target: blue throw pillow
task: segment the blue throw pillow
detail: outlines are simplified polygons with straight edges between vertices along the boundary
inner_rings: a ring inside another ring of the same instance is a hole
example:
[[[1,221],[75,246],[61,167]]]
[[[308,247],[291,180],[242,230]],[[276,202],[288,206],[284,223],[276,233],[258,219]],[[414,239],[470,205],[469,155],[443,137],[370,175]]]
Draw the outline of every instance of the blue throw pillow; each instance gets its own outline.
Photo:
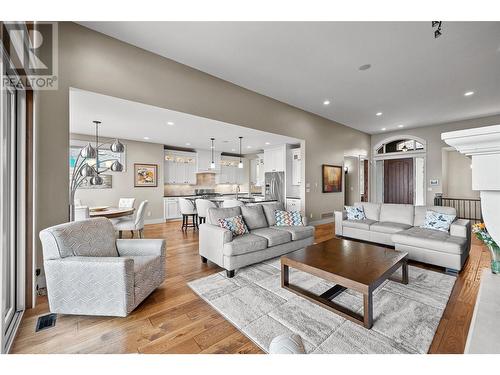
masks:
[[[350,220],[362,220],[366,219],[365,213],[364,212],[364,208],[361,206],[345,206],[345,208],[347,215],[347,219]]]
[[[427,229],[437,230],[439,231],[448,232],[451,224],[455,219],[457,215],[452,215],[440,213],[434,211],[428,210],[425,217],[424,224],[420,227]]]

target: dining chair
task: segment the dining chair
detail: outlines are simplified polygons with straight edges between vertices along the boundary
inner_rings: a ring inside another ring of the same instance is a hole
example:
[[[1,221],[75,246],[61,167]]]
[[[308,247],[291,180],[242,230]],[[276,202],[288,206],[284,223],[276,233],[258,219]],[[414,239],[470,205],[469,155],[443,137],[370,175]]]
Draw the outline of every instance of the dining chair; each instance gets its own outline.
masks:
[[[80,221],[90,219],[89,208],[88,206],[75,206],[74,211],[74,220],[72,221]]]
[[[222,207],[224,208],[228,208],[242,206],[244,205],[244,203],[238,200],[233,199],[223,200]]]
[[[74,201],[74,206],[77,207],[81,206],[83,205],[81,199],[79,199],[75,198]]]
[[[139,238],[143,238],[144,236],[143,232],[144,228],[144,219],[148,202],[146,199],[145,201],[141,202],[136,212],[135,217],[131,218],[125,218],[113,224],[115,228],[119,233],[119,238],[122,238],[122,231],[130,231],[133,239],[134,235],[134,231],[138,231]]]
[[[183,221],[182,225],[181,230],[186,230],[186,232],[188,228],[194,228],[195,231],[198,227],[197,216],[197,212],[195,204],[191,201],[184,198],[179,198],[179,206]],[[189,220],[190,216],[192,219],[192,224],[189,224]]]
[[[118,207],[121,208],[133,208],[136,200],[135,198],[120,198],[119,200]],[[133,218],[133,214],[129,215],[127,215],[120,218],[118,220],[128,219],[132,219]],[[112,220],[112,222],[116,223],[118,221]]]
[[[213,202],[209,200],[205,199],[196,199],[195,203],[199,221],[198,219],[199,224],[205,223],[206,221],[207,212],[208,208],[217,208],[218,206]]]

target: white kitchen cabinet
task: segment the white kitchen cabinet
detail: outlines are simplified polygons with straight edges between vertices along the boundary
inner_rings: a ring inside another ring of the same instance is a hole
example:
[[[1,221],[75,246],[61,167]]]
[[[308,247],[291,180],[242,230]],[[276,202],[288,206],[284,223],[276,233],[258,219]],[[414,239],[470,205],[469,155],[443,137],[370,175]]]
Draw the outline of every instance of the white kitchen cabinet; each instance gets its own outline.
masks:
[[[215,169],[210,169],[212,159],[212,155],[211,150],[197,150],[197,172],[200,173],[212,172],[217,173],[215,172],[220,172],[221,168],[221,152],[214,152],[214,157]]]
[[[196,184],[196,154],[184,152],[165,150],[164,171],[164,182],[168,184]]]
[[[259,157],[256,159],[252,159],[250,162],[250,181],[252,185],[257,186],[262,186],[264,183],[264,155],[259,153]]]
[[[287,198],[286,201],[286,207],[287,211],[301,211],[301,199],[289,198]]]
[[[178,198],[174,197],[168,197],[164,198],[164,219],[167,220],[176,219],[181,217],[180,209],[179,205]]]
[[[286,145],[281,145],[281,146],[270,148],[264,150],[264,168],[265,172],[270,172],[285,171],[286,165]]]
[[[301,152],[301,148],[291,149],[292,165],[292,177],[291,181],[292,185],[301,185],[301,173],[302,167]]]
[[[238,168],[239,158],[235,157],[226,156],[222,156],[221,160],[220,173],[217,174],[216,179],[217,184],[238,184],[240,185],[245,183],[246,167],[247,164],[245,159],[242,159],[243,164],[244,168]]]

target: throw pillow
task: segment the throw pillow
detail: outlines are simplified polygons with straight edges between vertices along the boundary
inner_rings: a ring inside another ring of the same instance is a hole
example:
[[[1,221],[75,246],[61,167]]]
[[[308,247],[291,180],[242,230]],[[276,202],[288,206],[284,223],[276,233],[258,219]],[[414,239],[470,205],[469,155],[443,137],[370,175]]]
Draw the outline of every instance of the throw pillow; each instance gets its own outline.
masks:
[[[225,218],[218,219],[218,223],[220,227],[230,230],[234,236],[237,236],[249,233],[248,229],[245,223],[244,222],[242,215],[238,215],[233,217]]]
[[[303,226],[302,217],[299,211],[288,211],[276,210],[275,213],[276,226]]]
[[[350,220],[362,220],[366,219],[366,218],[363,207],[361,206],[345,206],[345,208],[347,215],[347,219]]]
[[[439,231],[448,232],[451,224],[455,219],[456,215],[445,214],[436,212],[435,211],[427,210],[425,219],[424,224],[420,227],[427,229],[437,230]]]

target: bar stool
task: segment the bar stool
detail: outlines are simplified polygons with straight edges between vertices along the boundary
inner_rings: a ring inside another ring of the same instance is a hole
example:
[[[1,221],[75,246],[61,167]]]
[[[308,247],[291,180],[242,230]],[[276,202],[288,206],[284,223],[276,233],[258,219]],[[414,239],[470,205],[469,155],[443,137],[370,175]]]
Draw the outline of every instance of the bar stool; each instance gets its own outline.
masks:
[[[199,220],[199,224],[205,223],[206,221],[207,212],[208,208],[217,208],[217,205],[213,202],[209,200],[205,199],[196,199],[195,204],[196,204],[196,208]]]
[[[179,205],[183,220],[182,227],[181,229],[184,231],[190,228],[198,229],[198,218],[197,211],[193,202],[184,198],[179,198]],[[189,220],[190,216],[192,219],[192,224],[189,224]]]

